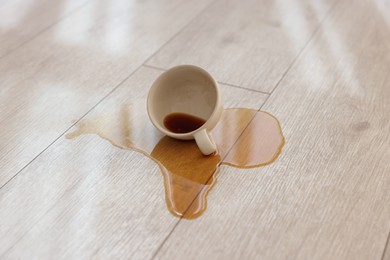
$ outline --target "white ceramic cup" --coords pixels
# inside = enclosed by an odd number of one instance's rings
[[[184,140],[196,139],[195,140],[200,150],[205,156],[214,153],[217,148],[210,132],[217,124],[221,116],[223,109],[221,97],[218,85],[211,75],[206,71],[199,67],[191,65],[181,65],[174,67],[163,73],[157,78],[150,89],[147,101],[147,108],[149,117],[154,126],[163,133],[173,138]],[[183,113],[195,116],[204,119],[206,122],[200,127],[192,132],[184,133],[173,133],[164,126],[164,120],[166,116],[173,113]]]

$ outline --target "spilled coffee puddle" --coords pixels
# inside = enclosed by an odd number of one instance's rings
[[[77,129],[66,137],[70,139],[86,134],[95,134],[108,141],[119,148],[139,151],[157,162],[164,176],[166,201],[169,211],[176,216],[192,219],[200,216],[207,209],[207,194],[215,185],[220,166],[224,164],[240,168],[251,168],[263,166],[274,162],[279,155],[284,144],[284,138],[278,119],[266,112],[243,108],[224,109],[221,119],[212,132],[219,151],[215,156],[203,156],[194,141],[179,141],[166,136],[162,136],[148,121],[147,115],[140,115],[136,118],[132,118],[128,110],[124,106],[119,113],[112,114],[110,119],[108,114],[93,120],[84,120],[77,125]],[[131,127],[137,125],[137,129]]]

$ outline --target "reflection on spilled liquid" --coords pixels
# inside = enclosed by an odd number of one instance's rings
[[[134,125],[145,125],[141,130],[132,129],[128,122],[128,115],[125,109],[120,112],[121,119],[112,121],[110,125],[103,119],[92,121],[85,120],[77,125],[77,130],[67,135],[67,138],[73,138],[85,134],[96,134],[109,141],[115,146],[125,149],[133,149],[139,151],[148,156],[158,163],[164,176],[166,200],[168,208],[174,215],[189,219],[198,217],[204,212],[207,206],[207,195],[216,183],[216,176],[219,171],[219,165],[224,164],[241,168],[250,168],[263,166],[274,162],[280,153],[284,143],[284,139],[279,122],[276,118],[265,112],[242,108],[228,109],[223,112],[221,120],[212,132],[218,148],[218,154],[213,156],[202,156],[194,141],[179,141],[159,134],[154,128],[149,126],[147,122],[140,122]],[[139,120],[148,120],[143,115]],[[140,130],[140,134],[133,133]],[[150,138],[142,138],[146,135]],[[160,138],[151,138],[156,136]]]
[[[194,141],[181,141],[165,136],[160,141],[150,155],[160,163],[160,167],[164,175],[166,192],[166,201],[170,211],[176,215],[191,218],[199,216],[206,208],[206,197],[208,192],[214,184],[214,175],[221,160],[220,155],[212,156],[203,156]]]

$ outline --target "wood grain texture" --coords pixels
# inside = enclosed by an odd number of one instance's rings
[[[83,115],[128,76],[162,45],[167,41],[208,4],[208,0],[185,3],[177,0],[152,2],[116,0],[111,2],[92,1],[76,12],[10,55],[0,60],[0,120],[2,124],[0,131],[1,142],[0,147],[0,187],[5,183],[52,142],[72,125],[72,120],[79,118]],[[189,8],[192,13],[186,13]]]
[[[61,138],[19,174],[10,183],[0,190],[0,220],[4,224],[0,226],[0,256],[6,259],[19,259],[33,258],[37,259],[116,258],[147,259],[151,257],[179,219],[172,216],[166,208],[164,197],[162,174],[156,164],[142,154],[114,147],[109,142],[94,135],[87,135],[72,139]],[[147,92],[153,80],[162,72],[148,68],[141,68],[114,92],[88,114],[79,124],[93,120],[100,120],[98,126],[112,130],[113,139],[120,140],[125,136],[123,132],[135,134],[140,131],[146,131],[137,122],[144,121],[146,116],[145,108]],[[266,95],[221,85],[226,107],[244,107],[259,108],[266,99]],[[129,114],[120,113],[126,108]]]
[[[62,140],[54,147],[44,154],[18,176],[16,181],[2,192],[1,220],[8,225],[2,225],[1,254],[3,259],[63,259],[120,258],[131,256],[135,259],[150,258],[153,253],[177,221],[165,208],[163,178],[154,162],[136,152],[115,148],[109,143],[95,136],[85,136],[75,140]],[[19,240],[18,245],[13,244]]]
[[[351,0],[335,1],[284,1],[246,0],[238,2],[220,0],[196,17],[212,1],[92,1],[74,13],[0,61],[0,186],[10,180],[0,191],[0,259],[66,259],[113,258],[150,259],[155,255],[159,259],[390,259],[388,236],[390,229],[390,120],[390,48],[390,6],[387,0]],[[179,63],[195,63],[204,67],[220,80],[242,87],[270,92],[279,78],[283,79],[262,108],[279,118],[286,141],[281,155],[274,164],[262,168],[244,169],[222,166],[217,185],[209,194],[208,209],[200,218],[191,221],[174,218],[166,209],[162,174],[154,162],[138,152],[120,149],[95,135],[85,135],[69,140],[63,133],[76,131],[80,124],[92,121],[120,142],[127,142],[129,134],[142,141],[142,128],[137,124],[146,116],[144,106],[148,86],[162,72],[140,66],[151,54],[163,47],[147,64],[166,68]],[[4,42],[34,37],[33,31],[57,19],[59,7],[78,5],[75,1],[0,1],[0,10],[9,10],[0,18],[1,33],[9,33]],[[220,85],[228,107],[260,108],[268,95]],[[20,28],[20,36],[2,23],[3,16],[19,25],[27,23],[16,16],[30,17],[25,31]],[[67,129],[94,107],[74,128]],[[29,3],[35,8],[25,15]],[[186,28],[170,41],[182,28]]]
[[[218,1],[209,8],[182,32],[159,51],[147,64],[163,68],[168,68],[177,64],[197,64],[205,68],[219,81],[270,93],[308,41],[335,1],[299,1],[291,0],[285,1],[249,0],[241,1],[229,0],[227,1]]]
[[[325,21],[305,50],[262,109],[271,112],[280,120],[286,140],[282,153],[276,163],[260,169],[241,170],[225,167],[219,175],[219,184],[209,196],[209,209],[199,221],[182,220],[160,250],[156,259],[179,259],[178,251],[188,258],[211,259],[381,259],[390,229],[390,130],[390,119],[388,115],[390,110],[390,55],[389,48],[390,36],[386,20],[376,2],[360,0],[339,2],[330,16]]]
[[[16,0],[14,1],[9,1],[4,3],[0,3],[0,58],[30,40],[38,34],[79,8],[89,0],[78,1],[80,0],[64,0],[60,1],[42,0],[34,1]]]

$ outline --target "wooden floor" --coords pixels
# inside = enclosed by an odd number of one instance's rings
[[[390,0],[200,0],[194,1],[172,0],[0,0],[0,259],[310,259],[390,259]],[[85,135],[71,139],[66,137],[87,122],[97,122],[115,137],[121,137],[121,129],[111,128],[124,118],[127,131],[141,128],[127,119],[145,115],[147,90],[160,72],[179,64],[195,64],[208,70],[220,84],[226,107],[243,107],[267,111],[279,119],[285,138],[285,147],[276,162],[262,168],[242,169],[222,165],[217,184],[208,196],[208,210],[195,220],[180,219],[169,212],[165,203],[163,177],[155,161],[134,150],[120,149],[96,135]]]

